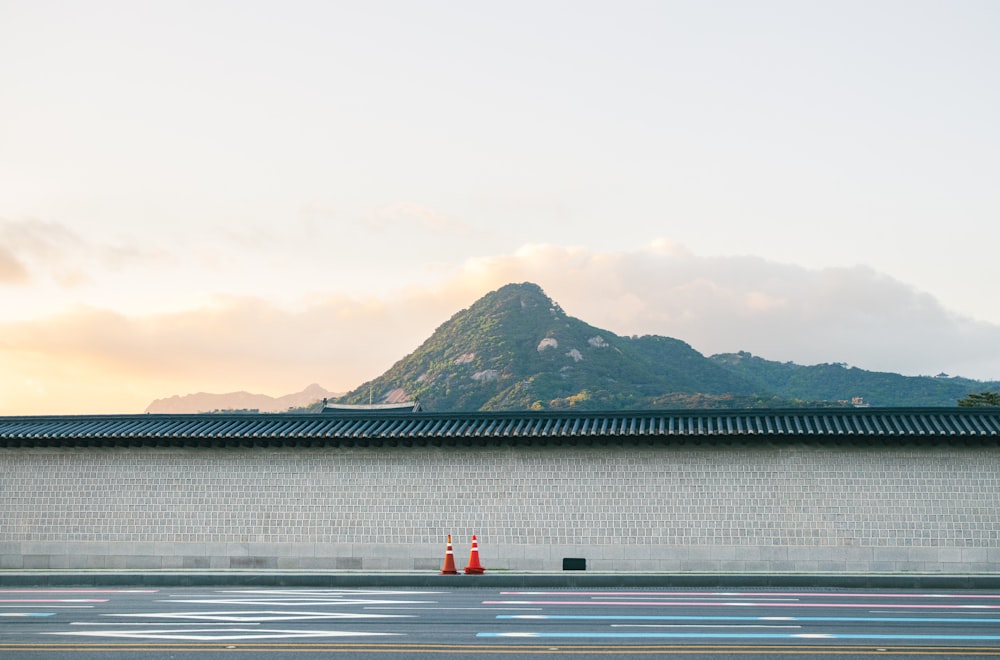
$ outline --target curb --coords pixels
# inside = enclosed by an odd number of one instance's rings
[[[707,587],[744,588],[776,587],[793,588],[944,589],[1000,589],[1000,574],[757,574],[687,573],[675,574],[653,573],[513,573],[501,572],[478,575],[443,575],[431,573],[267,572],[136,571],[132,572],[87,571],[75,572],[49,571],[0,571],[0,588],[19,587],[219,587],[293,587],[338,588],[372,587],[519,588],[697,588]]]

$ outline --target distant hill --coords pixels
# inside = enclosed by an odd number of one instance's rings
[[[622,337],[567,315],[535,283],[509,284],[487,295],[440,326],[423,344],[380,376],[337,400],[342,403],[395,402],[417,398],[427,411],[450,411],[552,409],[730,408],[753,407],[844,406],[861,403],[884,406],[951,406],[968,393],[1000,388],[1000,384],[957,378],[912,377],[874,372],[832,364],[807,366],[767,361],[744,352],[706,357],[681,340],[658,336]]]
[[[340,399],[344,403],[366,403],[373,391],[377,400],[388,402],[417,398],[428,411],[510,410],[575,407],[583,409],[631,408],[647,405],[651,398],[670,391],[701,392],[716,395],[731,393],[750,395],[754,388],[742,377],[712,363],[682,341],[660,337],[623,338],[566,315],[536,284],[511,284],[489,294],[442,325],[418,349],[391,367],[386,373]]]
[[[325,398],[335,398],[342,394],[329,392],[317,384],[312,384],[302,391],[297,393],[276,397],[260,394],[254,394],[245,391],[221,394],[202,393],[183,395],[154,400],[146,409],[146,413],[195,413],[234,410],[239,411],[284,412],[291,408],[303,408],[320,402]]]
[[[709,358],[715,363],[754,382],[759,390],[776,392],[779,396],[797,399],[834,400],[861,397],[867,404],[879,406],[947,406],[956,405],[957,400],[971,393],[986,390],[1000,390],[1000,384],[944,375],[933,377],[924,376],[910,377],[888,372],[873,372],[837,363],[831,363],[808,366],[771,361],[743,352],[714,355]]]
[[[743,352],[704,356],[681,340],[660,336],[622,337],[569,316],[534,283],[510,284],[488,294],[438,327],[417,349],[394,364],[387,372],[344,395],[332,394],[316,384],[299,393],[276,398],[246,392],[176,396],[152,402],[146,412],[209,412],[219,410],[255,410],[276,412],[316,405],[324,398],[344,404],[393,403],[415,399],[429,412],[578,409],[587,410],[778,407],[871,405],[876,406],[955,406],[961,397],[988,390],[1000,391],[1000,382],[985,382],[955,377],[909,377],[893,373],[872,372],[835,363],[808,366],[771,361]]]

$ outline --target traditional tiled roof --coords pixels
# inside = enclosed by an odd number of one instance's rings
[[[377,404],[348,404],[324,403],[321,412],[329,414],[347,414],[361,412],[422,412],[422,407],[418,401],[406,401],[404,402]]]
[[[749,410],[695,410],[608,412],[426,413],[364,412],[329,414],[185,414],[0,417],[0,447],[127,446],[458,446],[627,444],[830,443],[836,444],[961,443],[1000,445],[1000,408],[955,408],[904,408]]]

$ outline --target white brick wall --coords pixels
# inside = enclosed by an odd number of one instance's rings
[[[396,570],[438,570],[442,561],[445,535],[453,534],[459,564],[466,560],[471,534],[478,534],[484,566],[516,570],[560,570],[562,557],[585,557],[591,571],[848,571],[995,572],[1000,566],[1000,450],[991,448],[744,448],[613,447],[609,448],[371,449],[290,450],[104,449],[0,449],[0,568],[216,568]]]

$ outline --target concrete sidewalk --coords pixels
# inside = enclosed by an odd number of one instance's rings
[[[954,589],[1000,589],[1000,574],[927,574],[759,573],[739,574],[717,573],[602,573],[583,571],[530,573],[487,570],[485,575],[443,575],[433,572],[416,573],[328,571],[295,572],[279,571],[115,571],[1,570],[0,588],[191,587],[272,587],[323,588],[398,587],[445,588],[468,587],[515,588],[798,588]]]

